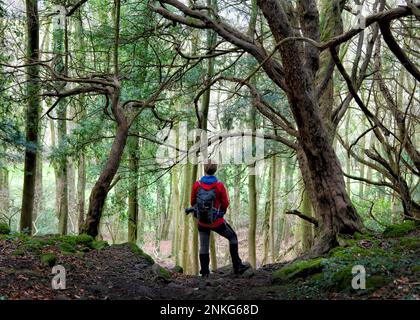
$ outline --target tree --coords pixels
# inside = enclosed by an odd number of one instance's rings
[[[280,53],[282,65],[268,53],[260,43],[223,21],[221,17],[213,18],[200,8],[189,7],[176,0],[165,0],[160,2],[176,8],[183,16],[168,10],[162,6],[152,6],[153,10],[169,19],[194,28],[215,30],[220,37],[255,57],[266,74],[275,84],[285,92],[298,130],[294,135],[298,139],[297,152],[299,164],[315,214],[320,222],[320,232],[311,254],[318,255],[327,252],[336,243],[336,233],[351,233],[362,230],[362,223],[347,193],[340,163],[332,147],[330,137],[321,113],[318,97],[321,87],[317,87],[315,79],[320,66],[320,51],[330,50],[334,63],[339,64],[336,58],[336,47],[361,32],[358,28],[339,35],[324,43],[320,43],[320,25],[317,3],[313,0],[298,1],[303,10],[298,11],[302,35],[296,34],[283,7],[276,0],[261,0],[256,1],[265,18],[276,42],[275,48]],[[366,27],[374,23],[388,21],[412,14],[412,9],[403,7],[367,17]],[[272,109],[265,112],[273,118],[280,115]],[[251,88],[244,78],[236,80]],[[298,41],[305,41],[303,51]],[[365,113],[370,114],[367,110],[363,109]]]
[[[139,203],[138,190],[138,184],[139,156],[139,140],[137,136],[129,137],[128,147],[129,159],[129,171],[130,169],[129,178],[128,205],[128,241],[131,242],[136,243],[137,239],[138,225]]]
[[[32,218],[34,207],[34,202],[37,162],[37,156],[39,123],[40,102],[39,69],[39,65],[36,64],[39,62],[39,29],[38,0],[26,0],[26,12],[27,18],[26,22],[27,34],[27,76],[27,102],[28,102],[26,114],[26,135],[27,145],[25,151],[24,177],[22,203],[20,223],[20,230],[31,234],[32,230]]]

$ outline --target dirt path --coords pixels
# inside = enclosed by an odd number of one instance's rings
[[[268,271],[259,270],[255,272],[251,271],[241,276],[233,276],[230,271],[221,269],[218,273],[214,273],[207,279],[175,273],[168,280],[160,274],[158,267],[132,251],[129,245],[111,246],[98,251],[92,250],[82,254],[64,254],[52,248],[46,249],[50,252],[54,252],[57,257],[57,264],[63,265],[66,270],[66,290],[52,290],[51,285],[51,266],[41,266],[39,256],[28,252],[21,256],[13,253],[16,249],[10,246],[3,246],[0,258],[0,297],[11,299],[181,299],[272,299],[270,288],[271,282],[271,275]],[[252,290],[243,290],[251,286]]]
[[[282,283],[273,284],[273,271],[279,269],[280,265],[266,266],[262,269],[246,271],[244,275],[234,277],[229,266],[212,273],[208,279],[169,272],[156,264],[136,246],[125,244],[98,248],[92,247],[92,240],[85,243],[83,238],[72,237],[61,240],[24,238],[20,236],[0,238],[0,300],[17,299],[171,299],[179,300],[202,299],[244,300],[303,299],[417,299],[420,295],[418,276],[419,231],[404,239],[407,247],[401,247],[402,239],[377,240],[361,240],[348,249],[343,248],[325,262],[323,272],[294,278]],[[330,275],[336,276],[335,269],[349,259],[351,264],[355,258],[381,270],[388,268],[388,281],[371,290],[360,292],[339,291],[325,285]],[[63,265],[66,271],[66,290],[53,290],[51,284],[53,276],[51,272],[54,265]],[[371,248],[374,242],[387,249],[385,250]],[[397,256],[387,254],[393,246],[397,251]],[[52,256],[54,261],[42,261],[47,256]],[[382,260],[381,254],[389,260]]]

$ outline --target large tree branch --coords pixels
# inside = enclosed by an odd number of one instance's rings
[[[368,118],[369,121],[371,121],[385,133],[385,135],[393,135],[398,141],[398,138],[380,122],[378,118],[368,109],[359,96],[356,89],[353,84],[350,77],[346,71],[338,56],[338,54],[335,48],[331,47],[330,50],[332,58],[336,64],[337,68],[346,82],[348,88],[354,99],[362,111]],[[370,125],[373,126],[373,124]],[[377,133],[377,131],[374,132]]]
[[[353,180],[364,182],[370,185],[380,186],[383,187],[383,186],[388,187],[398,192],[399,190],[395,188],[392,184],[384,181],[374,181],[361,177],[359,177],[343,172],[344,176]]]
[[[401,63],[405,67],[408,72],[414,76],[417,81],[420,81],[420,72],[413,62],[409,59],[405,53],[400,47],[392,34],[390,27],[390,20],[384,20],[379,23],[380,29],[384,40],[389,48]]]
[[[413,10],[408,7],[400,7],[380,12],[366,17],[365,26],[366,28],[376,22],[384,22],[393,20],[405,17],[413,14]],[[364,30],[359,28],[354,28],[320,45],[320,49],[324,50],[331,47],[335,47],[342,43],[346,42]],[[420,3],[413,5],[417,8],[420,8]]]
[[[80,1],[74,5],[66,15],[67,17],[68,15],[68,17],[73,15],[75,11],[79,9],[82,5],[88,1],[89,0],[82,0]]]
[[[298,137],[298,132],[288,120],[282,115],[278,112],[267,102],[262,98],[256,87],[249,82],[245,79],[223,76],[219,76],[208,83],[196,96],[194,100],[196,111],[198,108],[198,103],[201,96],[206,90],[217,82],[222,81],[229,81],[237,83],[240,85],[246,85],[250,91],[253,98],[253,102],[256,106],[260,113],[269,119],[272,123],[281,128],[290,135],[294,137]],[[296,144],[289,140],[282,138],[282,142],[291,148],[296,149]]]
[[[293,210],[289,211],[286,211],[285,214],[291,215],[295,215],[306,221],[307,221],[315,225],[315,227],[318,227],[319,225],[319,221],[314,218],[306,215],[302,213],[297,210]]]
[[[186,25],[196,28],[207,29],[211,29],[227,41],[249,53],[256,58],[258,62],[262,63],[264,69],[270,77],[278,86],[284,90],[287,90],[287,86],[284,80],[284,73],[283,68],[277,61],[272,58],[267,58],[268,54],[261,44],[256,41],[251,37],[222,21],[220,17],[212,18],[201,11],[193,9],[176,0],[162,0],[161,2],[171,5],[183,13],[186,17],[176,14],[161,6],[159,7],[155,7],[149,2],[151,9],[168,19]]]

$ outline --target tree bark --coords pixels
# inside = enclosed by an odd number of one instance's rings
[[[273,182],[270,180],[272,175],[273,168],[272,161],[269,169],[268,175],[266,191],[266,195],[264,198],[265,202],[264,209],[264,217],[262,226],[263,244],[263,253],[262,266],[268,263],[270,244],[271,222],[270,224],[271,204],[270,198],[271,190],[271,186]]]
[[[125,118],[121,113],[121,110],[115,110],[119,115],[121,117],[117,127],[116,133],[108,158],[102,171],[90,194],[89,201],[89,207],[85,224],[82,231],[94,237],[98,236],[99,229],[99,225],[103,207],[112,181],[118,169],[127,140],[129,129],[128,124]],[[116,105],[115,109],[119,109],[120,107]]]
[[[39,66],[35,64],[39,61],[39,29],[38,4],[38,0],[26,0],[26,10],[27,20],[26,24],[27,32],[27,46],[26,50],[28,67],[27,68],[27,91],[28,103],[26,113],[26,135],[27,145],[25,149],[24,177],[22,202],[20,222],[20,228],[21,232],[32,233],[32,218],[34,206],[34,199],[36,178],[37,160],[36,152],[38,141],[40,103]]]
[[[271,178],[270,195],[270,208],[269,227],[270,225],[269,241],[270,243],[269,248],[271,255],[271,260],[274,264],[276,254],[275,247],[275,216],[278,211],[277,200],[277,189],[278,185],[277,174],[277,157],[273,156],[271,165],[272,165],[271,175],[270,180]]]
[[[89,207],[86,222],[83,231],[95,238],[98,234],[101,215],[110,186],[118,170],[127,140],[130,128],[130,124],[120,103],[121,84],[119,80],[119,56],[118,52],[120,35],[120,0],[115,0],[113,13],[115,30],[114,31],[113,65],[114,69],[114,82],[115,86],[112,88],[107,88],[110,102],[111,102],[111,110],[117,124],[115,136],[109,155],[100,175],[91,192],[89,200]]]
[[[192,253],[192,274],[194,275],[198,275],[199,273],[199,239],[198,226],[195,217],[191,218],[191,227],[193,231]],[[198,177],[198,168],[197,164],[192,166],[191,177],[191,186],[194,184]],[[192,189],[191,187],[190,190]]]
[[[83,232],[82,231],[85,220],[85,202],[86,180],[86,161],[84,153],[83,152],[79,155],[78,164],[78,175],[77,188],[77,192],[78,224],[79,233]]]
[[[301,220],[301,233],[302,247],[302,251],[305,252],[309,251],[312,245],[313,237],[313,225],[307,221],[303,220]],[[301,212],[303,212],[306,216],[311,217],[312,217],[312,210],[310,200],[306,190],[304,190],[304,186],[301,187],[303,187],[302,191],[302,195],[303,199],[302,198]]]
[[[181,209],[181,213],[183,217],[183,223],[182,246],[182,266],[184,270],[184,273],[189,273],[191,266],[189,244],[189,223],[190,215],[183,214]],[[183,194],[184,192],[182,208],[186,208],[189,207],[189,202],[190,198],[189,197],[191,190],[191,167],[189,163],[186,163],[184,169],[184,187]]]
[[[172,170],[172,192],[171,207],[170,209],[175,217],[175,222],[173,225],[173,234],[172,249],[172,253],[175,257],[175,264],[178,265],[180,264],[180,248],[179,244],[180,232],[180,212],[179,207],[180,207],[179,181],[180,177],[178,165],[175,165]]]
[[[128,204],[128,241],[131,242],[136,243],[137,239],[138,225],[138,215],[139,209],[138,200],[138,183],[139,157],[139,138],[135,136],[128,138],[128,142],[129,172],[130,170],[129,177]]]

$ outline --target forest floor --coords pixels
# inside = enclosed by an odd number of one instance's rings
[[[47,236],[30,238],[21,234],[13,233],[0,235],[0,300],[19,299],[204,299],[351,299],[420,299],[420,229],[413,224],[406,223],[390,227],[382,234],[370,233],[340,240],[341,246],[334,249],[325,256],[316,259],[280,264],[267,265],[257,270],[249,270],[240,276],[233,276],[230,267],[219,268],[206,279],[170,271],[154,263],[153,259],[136,246],[130,243],[109,246],[102,241],[94,241],[86,235],[76,236]],[[53,276],[51,268],[55,265],[63,265],[66,271],[66,290],[53,290],[51,284]],[[354,265],[363,265],[366,271],[366,289],[354,290],[351,285],[353,276],[352,269]]]

